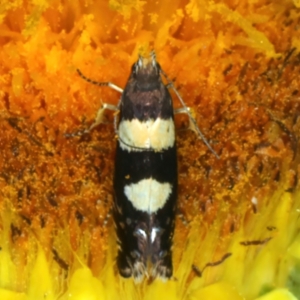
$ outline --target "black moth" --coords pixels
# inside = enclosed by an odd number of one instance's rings
[[[120,88],[111,83],[98,83],[87,78],[78,70],[79,74],[87,81],[102,86],[109,86],[122,93],[121,99],[117,107],[105,103],[99,111],[97,119],[89,130],[101,122],[101,112],[105,109],[119,110],[119,123],[115,118],[115,129],[118,137],[115,162],[114,185],[114,200],[113,213],[119,248],[118,246],[117,266],[120,273],[123,277],[132,277],[138,282],[145,277],[168,279],[173,275],[172,256],[172,240],[174,231],[177,193],[177,164],[175,134],[174,115],[172,99],[168,90],[169,86],[174,87],[156,61],[155,55],[153,52],[149,58],[139,57],[138,61],[132,66],[132,70],[124,91]],[[203,136],[176,89],[172,88],[184,107],[178,111],[188,114],[196,130],[213,153],[218,157]],[[167,87],[162,81],[161,74],[165,76],[168,81]]]

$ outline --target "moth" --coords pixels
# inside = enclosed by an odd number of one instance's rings
[[[91,83],[103,86],[108,86],[122,93],[121,98],[118,105],[104,104],[98,112],[97,118],[88,131],[95,127],[101,122],[102,114],[105,109],[111,109],[119,112],[114,121],[117,138],[114,177],[113,182],[114,196],[113,215],[118,243],[117,265],[120,275],[127,278],[132,276],[136,282],[140,282],[144,277],[160,278],[165,280],[171,277],[173,273],[172,256],[172,244],[175,222],[178,182],[174,116],[173,102],[169,90],[173,85],[156,61],[155,53],[153,51],[149,57],[139,57],[137,62],[133,64],[129,78],[124,90],[109,82],[96,82],[87,78],[78,70],[80,76]],[[197,131],[212,152],[217,156],[203,136],[176,89],[172,88],[184,107],[176,112],[184,112],[188,114]],[[164,84],[162,76],[169,82]]]

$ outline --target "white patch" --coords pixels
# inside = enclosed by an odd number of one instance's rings
[[[145,239],[147,239],[147,235],[145,231],[141,229],[139,229],[138,228],[137,233]]]
[[[258,203],[258,201],[256,197],[252,197],[252,198],[251,200],[252,204],[256,206]]]
[[[160,183],[152,178],[147,178],[149,179],[144,179],[134,184],[126,185],[124,188],[124,192],[128,199],[136,209],[142,211],[150,213],[154,213],[164,206],[168,199],[172,191],[172,185],[168,183]]]
[[[159,228],[155,227],[151,230],[151,237],[150,235],[151,239],[151,243],[153,243],[155,241],[156,235],[160,230]]]
[[[154,120],[152,119],[142,122],[137,119],[134,119],[130,121],[124,120],[120,122],[118,131],[120,139],[120,145],[123,150],[132,151],[143,151],[143,149],[152,149],[156,151],[160,151],[174,146],[175,140],[175,129],[174,122],[172,118],[165,120],[158,118]]]

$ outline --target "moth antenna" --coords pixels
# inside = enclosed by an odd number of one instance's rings
[[[78,68],[77,71],[77,72],[79,75],[81,77],[86,81],[92,84],[99,86],[107,86],[117,91],[122,94],[123,93],[123,89],[114,84],[110,82],[98,82],[93,80],[89,78],[84,75],[83,74]]]
[[[172,88],[179,100],[190,120],[193,124],[198,134],[201,138],[210,151],[214,154],[217,159],[220,159],[220,156],[216,153],[207,140],[204,135],[200,130],[197,124],[195,119],[192,116],[189,110],[184,101],[177,90],[174,86],[173,82],[171,81],[165,72],[161,69],[161,72],[166,79],[168,83],[167,86]]]

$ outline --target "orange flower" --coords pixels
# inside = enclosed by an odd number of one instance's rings
[[[299,2],[239,1],[137,1],[50,1],[36,0],[32,1],[2,1],[0,33],[0,107],[1,111],[0,134],[1,153],[0,158],[0,299],[238,299],[300,299],[298,284],[300,258],[299,219],[299,125],[299,6]],[[112,174],[114,159],[115,136],[109,112],[105,117],[105,122],[83,137],[67,137],[68,133],[86,129],[93,121],[102,102],[116,104],[121,96],[109,88],[93,86],[77,75],[76,68],[97,81],[110,81],[124,88],[132,64],[140,53],[146,53],[155,48],[159,63],[175,84],[186,103],[192,110],[201,129],[221,158],[217,160],[193,131],[182,130],[189,124],[185,116],[176,116],[179,169],[179,208],[174,241],[174,278],[166,282],[146,280],[139,285],[119,276],[115,266],[116,244],[113,226],[109,213],[112,200]],[[175,108],[180,105],[173,94]]]

